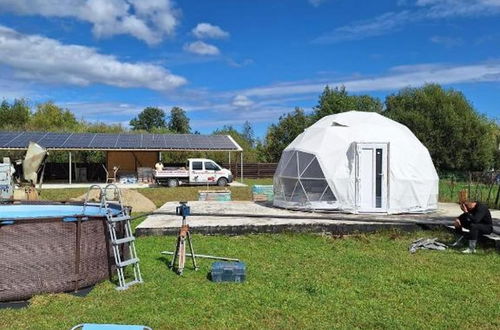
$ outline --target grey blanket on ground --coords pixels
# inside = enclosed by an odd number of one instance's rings
[[[422,238],[417,240],[416,240],[410,245],[409,250],[410,253],[415,253],[418,249],[431,250],[446,250],[447,246],[444,244],[437,241],[437,238]]]

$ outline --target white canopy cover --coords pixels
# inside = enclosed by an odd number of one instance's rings
[[[393,213],[414,213],[429,212],[437,209],[439,179],[428,150],[407,127],[376,113],[351,111],[334,115],[326,116],[308,128],[293,141],[283,152],[274,177],[274,205],[287,208],[336,210],[353,213],[368,212]]]

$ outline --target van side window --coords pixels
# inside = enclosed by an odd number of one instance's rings
[[[221,169],[214,163],[212,162],[206,162],[204,163],[205,165],[205,170],[213,170],[217,171]]]
[[[192,170],[203,170],[202,162],[192,162]]]

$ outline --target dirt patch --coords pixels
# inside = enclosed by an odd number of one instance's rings
[[[131,206],[133,212],[151,212],[157,209],[156,205],[150,200],[136,190],[121,189],[122,199],[123,197],[123,203],[128,206]],[[96,188],[90,192],[90,199],[96,201],[99,199],[99,192]],[[70,200],[77,201],[83,201],[86,197],[86,193],[76,198]]]

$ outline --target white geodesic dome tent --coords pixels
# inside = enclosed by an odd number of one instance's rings
[[[376,113],[351,111],[334,115],[326,116],[308,128],[293,141],[283,152],[274,177],[274,206],[296,209],[338,210],[352,213],[369,212],[394,213],[412,213],[429,212],[437,209],[439,179],[428,150],[407,127]]]

